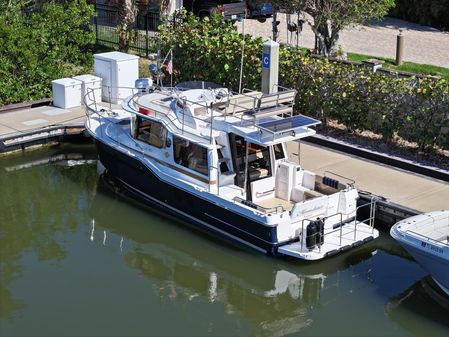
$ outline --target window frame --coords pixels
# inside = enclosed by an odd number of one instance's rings
[[[210,174],[209,161],[209,149],[206,147],[185,138],[176,135],[172,135],[172,141],[173,161],[178,165],[182,167],[190,170],[196,173],[209,179]],[[195,151],[201,148],[202,154],[201,160],[204,165],[204,160],[207,168],[203,169],[196,167],[196,164],[193,168],[190,161],[193,157],[189,155],[193,153],[193,156],[195,155]],[[188,156],[188,158],[181,158],[181,152],[182,148],[186,149],[190,147],[197,147],[197,149],[191,149],[190,152],[186,152],[184,155]],[[189,146],[184,146],[180,149],[177,148],[181,142],[189,142]]]
[[[136,139],[148,145],[161,149],[166,147],[166,142],[168,131],[164,125],[159,121],[154,120],[150,118],[143,118],[137,115],[136,125],[137,123],[136,130],[135,139]],[[142,123],[148,123],[150,126],[150,132],[145,131],[149,134],[149,139],[145,139],[141,136],[142,134],[141,129]],[[159,126],[161,131],[159,135],[152,133],[153,127],[156,123]],[[156,144],[151,141],[151,136],[155,136],[161,139],[161,143]],[[147,125],[143,126],[146,127]]]

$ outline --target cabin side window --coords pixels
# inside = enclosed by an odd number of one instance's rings
[[[193,143],[188,140],[175,136],[173,136],[173,141],[174,159],[176,163],[200,173],[206,176],[208,176],[209,171],[208,166],[208,149],[197,144]]]
[[[282,145],[283,144],[280,143],[276,144],[272,147],[274,148],[275,160],[277,160],[285,158],[285,157]]]
[[[163,148],[166,137],[166,130],[162,123],[158,122],[148,119],[143,119],[140,117],[138,117],[136,123],[137,123],[136,134],[136,138],[146,143],[159,148]]]

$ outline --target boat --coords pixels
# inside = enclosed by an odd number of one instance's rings
[[[391,236],[401,244],[424,269],[428,272],[441,289],[449,296],[449,210],[443,210],[441,211],[435,211],[421,214],[407,218],[398,222],[391,228],[390,232]]]
[[[375,199],[358,206],[358,192],[354,181],[329,172],[319,175],[305,169],[287,155],[287,144],[315,134],[314,127],[321,122],[308,116],[293,114],[296,91],[278,86],[277,93],[267,94],[245,88],[240,94],[210,82],[195,81],[182,83],[172,87],[150,86],[147,79],[136,80],[135,93],[118,104],[96,103],[95,97],[85,100],[87,115],[86,128],[96,143],[100,161],[110,176],[133,197],[156,210],[241,245],[271,255],[286,255],[305,260],[318,260],[359,246],[379,236],[374,226]],[[359,213],[369,214],[365,219],[360,219]],[[95,94],[88,90],[86,96]]]

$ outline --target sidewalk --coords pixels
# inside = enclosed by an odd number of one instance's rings
[[[342,47],[343,51],[395,59],[396,51],[396,37],[399,32],[399,29],[403,29],[404,41],[404,60],[417,63],[428,64],[449,68],[449,32],[443,32],[433,28],[420,25],[397,19],[387,17],[382,22],[374,23],[364,26],[360,26],[345,30],[341,32],[338,44]],[[261,37],[265,39],[272,38],[272,19],[270,18],[265,23],[261,23],[256,20],[245,20],[245,33]],[[299,37],[299,45],[306,48],[314,49],[315,37],[309,25],[305,23],[303,26],[303,30]],[[279,31],[279,37],[278,42],[285,43],[292,38],[290,34],[287,30],[287,25],[286,14],[279,14],[277,19],[281,22],[278,27]],[[242,23],[237,23],[238,30],[241,32],[242,28]],[[298,16],[292,15],[292,22],[296,22]],[[293,35],[293,44],[296,45],[296,35]]]

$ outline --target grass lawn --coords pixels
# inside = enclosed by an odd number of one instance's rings
[[[368,59],[374,59],[383,60],[385,63],[381,66],[388,69],[402,71],[419,74],[440,76],[449,79],[449,68],[446,68],[432,65],[424,64],[419,64],[411,62],[405,62],[400,66],[395,66],[395,60],[388,58],[377,57],[373,56],[353,53],[348,53],[348,60],[361,62]]]
[[[118,35],[117,31],[115,27],[103,26],[99,25],[97,29],[97,34],[98,44],[108,48],[114,49],[118,48]],[[144,55],[146,48],[146,36],[145,31],[139,30],[134,38],[130,43],[130,51],[134,51]],[[157,47],[156,46],[156,39],[154,35],[153,37],[154,32],[150,32],[149,39],[148,49],[155,52]]]

